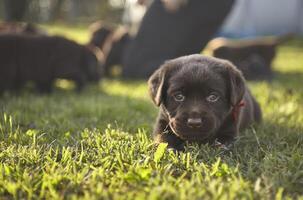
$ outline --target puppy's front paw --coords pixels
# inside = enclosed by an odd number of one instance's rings
[[[182,144],[173,145],[169,144],[168,146],[168,150],[171,151],[175,152],[176,153],[182,151],[186,150],[185,149],[183,142]]]

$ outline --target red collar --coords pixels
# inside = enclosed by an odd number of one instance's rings
[[[243,99],[242,101],[241,101],[237,104],[233,106],[232,111],[232,115],[234,122],[237,122],[239,115],[241,107],[244,107],[245,105],[245,103]]]

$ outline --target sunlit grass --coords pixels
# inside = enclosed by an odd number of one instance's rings
[[[84,44],[88,42],[89,40],[89,26],[87,25],[72,26],[65,24],[56,24],[55,26],[53,25],[41,25],[42,28],[46,28],[49,34],[54,35],[60,35],[65,36],[69,38],[77,41],[80,43]]]
[[[225,152],[207,145],[188,145],[186,151],[178,154],[168,150],[165,145],[155,146],[150,136],[157,110],[148,98],[146,81],[103,80],[97,85],[91,85],[79,94],[71,90],[72,86],[67,82],[59,82],[58,87],[52,95],[38,95],[24,90],[21,95],[5,94],[0,100],[0,199],[80,199],[221,199],[270,199],[303,198],[303,74],[303,40],[294,40],[282,46],[274,65],[277,77],[271,82],[249,82],[249,86],[261,105],[264,113],[264,123],[256,127],[244,131],[230,152]],[[53,26],[46,26],[51,33],[62,33],[82,42],[87,41],[88,34],[84,28],[75,28],[62,26]]]

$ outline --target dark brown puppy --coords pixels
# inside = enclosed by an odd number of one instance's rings
[[[34,82],[38,90],[43,93],[51,91],[54,80],[58,78],[69,79],[75,81],[79,90],[89,81],[97,81],[101,78],[102,69],[96,57],[89,49],[70,40],[57,36],[50,37],[48,36],[38,36],[13,34],[0,35],[0,93],[6,90],[17,90],[23,86],[26,82],[30,81]]]
[[[123,27],[119,27],[114,30],[112,27],[104,25],[103,24],[102,22],[95,22],[90,26],[91,32],[91,37],[90,41],[88,45],[97,47],[101,50],[104,56],[104,67],[105,75],[110,76],[112,76],[110,72],[112,67],[116,65],[121,65],[125,49],[130,42],[131,41],[131,37],[128,31]]]
[[[153,135],[156,142],[167,142],[171,147],[179,150],[183,148],[184,141],[197,142],[213,142],[217,140],[221,143],[226,144],[230,143],[238,134],[239,129],[246,128],[254,122],[261,122],[261,112],[260,107],[247,88],[241,73],[237,68],[228,61],[200,55],[191,55],[182,57],[168,61],[159,68],[150,78],[148,82],[150,95],[154,103],[161,108],[154,129]]]
[[[266,37],[251,39],[245,39],[235,40],[224,38],[216,38],[209,42],[208,47],[211,51],[213,56],[219,58],[226,59],[230,61],[238,67],[242,72],[245,78],[249,80],[271,80],[273,74],[271,65],[276,55],[276,51],[277,47],[280,43],[285,41],[291,38],[291,34],[278,37]]]

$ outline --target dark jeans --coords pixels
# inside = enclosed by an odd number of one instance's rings
[[[123,70],[122,75],[126,78],[146,78],[150,76],[165,60],[189,54],[200,53],[207,43],[217,31],[231,9],[234,2],[234,0],[188,0],[187,4],[175,13],[170,13],[166,11],[161,1],[162,0],[154,0],[143,19],[137,35],[131,43],[130,43],[125,51],[123,59]]]

